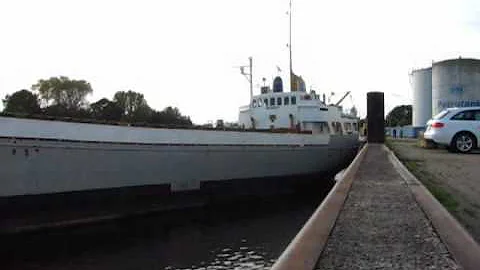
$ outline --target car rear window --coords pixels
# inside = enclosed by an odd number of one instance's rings
[[[444,118],[449,112],[449,110],[444,110],[442,111],[438,114],[433,117],[433,119],[438,120]]]
[[[480,120],[480,111],[478,110],[468,110],[460,112],[451,118],[451,120],[468,120],[472,121],[476,120]]]

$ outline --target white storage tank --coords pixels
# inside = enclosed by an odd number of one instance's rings
[[[411,76],[411,83],[413,90],[412,123],[413,127],[420,127],[425,126],[427,121],[432,117],[432,68],[425,68],[412,71]]]
[[[460,58],[433,63],[432,73],[432,107],[434,115],[446,108],[451,107],[461,107],[480,106],[480,60],[472,59],[464,59]]]

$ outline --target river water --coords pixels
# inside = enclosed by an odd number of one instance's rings
[[[0,269],[221,269],[269,269],[281,253],[321,202],[331,187],[330,181],[326,186],[307,194],[285,195],[259,199],[244,200],[201,208],[170,212],[93,225],[11,237],[3,237],[0,249],[3,258],[0,263]]]

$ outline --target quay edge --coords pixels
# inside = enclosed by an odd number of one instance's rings
[[[367,150],[369,144],[365,144],[348,167],[324,200],[305,224],[300,231],[290,243],[271,268],[273,270],[288,270],[293,269],[304,270],[313,270],[317,260],[326,244],[331,231],[347,197],[352,183]]]

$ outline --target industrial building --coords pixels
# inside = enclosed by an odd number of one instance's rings
[[[412,125],[416,127],[424,126],[429,119],[431,118],[432,114],[432,67],[428,68],[415,70],[411,73],[411,81],[413,89],[412,119]]]
[[[412,71],[411,75],[411,83],[413,90],[412,123],[413,127],[424,127],[429,119],[446,108],[453,107],[461,107],[480,106],[480,60],[474,59],[466,59],[458,58],[433,63],[431,67]]]
[[[455,107],[463,107],[480,106],[480,60],[476,59],[467,59],[459,58],[441,61],[433,63],[431,67],[413,70],[410,74],[410,80],[413,92],[412,117],[412,126],[399,127],[387,127],[385,131],[387,136],[396,137],[417,137],[420,132],[424,131],[427,121],[446,108]]]

